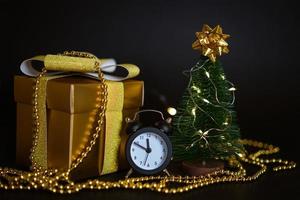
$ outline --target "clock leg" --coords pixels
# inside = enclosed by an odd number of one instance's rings
[[[168,175],[166,176],[171,176],[171,175],[167,169],[165,169],[162,171]]]
[[[133,169],[131,168],[127,173],[125,177],[126,179],[133,173]]]

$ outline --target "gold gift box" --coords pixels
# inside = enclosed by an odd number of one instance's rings
[[[84,146],[88,141],[96,126],[96,101],[99,82],[91,79],[80,77],[66,77],[62,78],[48,80],[46,93],[47,99],[47,134],[45,135],[46,143],[46,152],[43,158],[46,159],[47,167],[63,169],[70,167],[72,161],[82,150]],[[108,91],[108,100],[105,123],[103,127],[104,131],[100,135],[90,153],[78,167],[73,174],[76,177],[81,178],[110,173],[126,168],[125,154],[120,149],[121,139],[126,137],[124,130],[124,121],[125,117],[133,117],[134,113],[139,110],[143,103],[143,96],[144,86],[143,81],[133,80],[129,80],[120,82],[107,81]],[[16,148],[16,160],[18,165],[28,168],[31,164],[29,158],[32,145],[32,99],[34,82],[34,78],[23,76],[15,76],[14,83],[14,94],[17,105],[17,125]]]

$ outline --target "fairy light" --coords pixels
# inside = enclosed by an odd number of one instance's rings
[[[225,122],[223,122],[223,125],[227,125],[226,126],[230,123],[228,123],[228,117],[227,119],[226,117]]]
[[[203,98],[202,100],[206,103],[210,103],[207,99]]]
[[[245,154],[243,153],[236,153],[236,156],[237,154],[240,158],[244,158],[245,156]]]
[[[210,76],[209,72],[206,71],[205,73],[208,78],[210,78]]]
[[[170,106],[167,110],[167,111],[171,116],[175,116],[177,112],[177,110],[175,108],[171,107]]]
[[[196,107],[194,107],[191,111],[192,115],[195,116],[196,116]]]
[[[201,89],[198,84],[196,85],[192,77],[190,77],[188,89],[190,96],[190,102],[192,105],[188,110],[193,119],[191,126],[196,130],[191,141],[185,148],[186,151],[188,151],[197,144],[199,144],[200,148],[205,148],[209,147],[210,143],[210,137],[216,138],[217,137],[225,142],[226,138],[224,135],[226,131],[230,126],[232,122],[230,118],[232,118],[230,110],[225,107],[233,104],[235,100],[234,95],[234,91],[236,90],[234,86],[231,82],[226,80],[225,74],[219,74],[219,80],[225,81],[230,85],[227,89],[228,91],[232,91],[231,96],[232,94],[232,101],[228,102],[219,101],[218,88],[216,84],[215,85],[215,80],[210,78],[210,71],[206,68],[205,63],[200,66],[197,66],[197,68],[192,68],[190,71],[190,75],[193,71],[203,69],[203,76],[206,76],[209,81],[215,90],[214,93],[216,94],[208,96],[211,98],[204,98],[206,94],[202,95],[205,91],[205,87]],[[211,128],[208,130],[202,130],[198,127],[196,118],[198,117],[198,110],[200,115],[201,112],[218,125],[222,125],[222,127],[216,128]],[[227,116],[221,124],[215,118],[215,116],[203,107],[205,103],[218,108],[222,109],[228,117]],[[215,131],[216,134],[210,135],[210,131]],[[178,124],[179,131],[182,132],[180,128]],[[179,118],[180,121],[184,118]],[[202,105],[199,100],[203,102]]]
[[[207,136],[209,131],[206,131],[204,132],[200,129],[197,131],[201,137]]]
[[[202,92],[201,91],[200,88],[193,85],[191,88],[191,89],[195,90],[198,94]]]

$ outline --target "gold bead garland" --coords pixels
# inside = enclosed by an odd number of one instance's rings
[[[131,178],[115,181],[102,181],[99,179],[93,179],[78,183],[71,180],[69,174],[74,169],[79,165],[91,150],[100,134],[102,125],[103,125],[107,102],[107,87],[101,71],[99,67],[98,59],[93,55],[88,53],[71,51],[73,52],[65,52],[64,55],[78,56],[87,57],[95,59],[95,69],[98,70],[100,83],[99,87],[100,103],[97,107],[99,110],[97,126],[89,142],[78,157],[74,159],[69,169],[65,171],[61,171],[57,169],[43,169],[35,162],[34,154],[37,143],[37,131],[39,128],[39,123],[37,94],[39,89],[38,85],[41,78],[47,73],[44,68],[37,78],[34,90],[33,103],[33,119],[34,125],[33,144],[30,158],[32,162],[32,172],[23,171],[9,168],[0,168],[0,189],[9,190],[26,190],[41,189],[50,191],[54,193],[73,193],[78,192],[83,189],[97,190],[101,190],[117,188],[132,189],[146,189],[159,192],[172,194],[185,192],[194,189],[218,183],[233,182],[244,182],[254,180],[266,172],[268,163],[274,164],[278,162],[279,166],[273,167],[273,171],[285,170],[295,168],[296,162],[279,159],[270,159],[260,158],[260,156],[273,154],[279,152],[279,148],[271,145],[251,140],[241,140],[241,143],[247,146],[259,148],[257,152],[236,158],[219,158],[229,163],[231,169],[221,170],[202,176],[152,176]],[[253,175],[248,175],[244,165],[246,164],[254,165],[260,168]],[[178,183],[179,185],[172,188],[171,183]]]
[[[100,190],[116,188],[133,189],[146,189],[159,192],[172,194],[185,192],[194,189],[218,183],[233,182],[243,182],[255,180],[264,173],[266,172],[268,163],[277,163],[281,165],[273,167],[273,171],[292,169],[296,167],[296,162],[279,159],[263,159],[259,157],[262,155],[267,155],[277,153],[280,149],[274,146],[251,140],[240,140],[244,145],[259,148],[261,149],[251,154],[246,157],[226,159],[227,163],[234,169],[228,170],[220,170],[204,176],[153,176],[132,178],[116,181],[102,181],[98,179],[89,180],[82,183],[76,183],[70,180],[67,173],[58,173],[58,170],[30,172],[18,171],[20,170],[5,168],[0,168],[0,177],[5,179],[8,183],[1,182],[0,189],[18,189],[22,190],[41,189],[48,190],[54,193],[71,193],[78,192],[83,189]],[[259,167],[259,169],[252,175],[248,175],[242,163],[249,164]],[[173,187],[170,186],[171,183],[176,183],[183,184],[183,186]],[[63,183],[61,177],[65,178]]]

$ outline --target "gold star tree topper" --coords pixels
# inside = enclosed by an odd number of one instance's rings
[[[197,39],[194,43],[193,41],[192,47],[194,50],[198,50],[200,51],[202,55],[207,56],[212,62],[216,62],[216,60],[217,56],[221,56],[224,52],[226,55],[229,51],[228,47],[228,43],[225,40],[231,36],[227,34],[223,34],[222,29],[219,25],[218,25],[212,29],[212,28],[205,24],[204,24],[201,32],[195,32]]]

